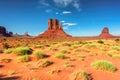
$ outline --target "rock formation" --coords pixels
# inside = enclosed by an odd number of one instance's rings
[[[106,26],[102,31],[102,32],[99,36],[99,38],[114,38],[114,36],[109,33],[109,30]]]
[[[8,37],[12,36],[12,32],[8,32],[5,27],[1,26],[0,27],[0,36],[3,36]]]
[[[29,32],[25,32],[23,36],[24,37],[32,37],[27,33]]]
[[[53,38],[51,39],[56,38],[66,38],[73,37],[67,34],[63,31],[61,23],[60,25],[59,22],[57,19],[49,19],[48,22],[48,29],[43,33],[37,36],[38,37],[42,38],[46,38],[50,39]]]

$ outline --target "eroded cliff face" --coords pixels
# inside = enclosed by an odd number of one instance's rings
[[[60,39],[65,38],[73,37],[69,35],[64,32],[62,26],[57,19],[49,19],[48,22],[48,29],[43,33],[37,36],[37,37],[44,38],[52,39],[53,38],[62,38]]]
[[[114,36],[109,33],[109,30],[106,26],[102,31],[102,32],[99,36],[99,38],[114,38]]]

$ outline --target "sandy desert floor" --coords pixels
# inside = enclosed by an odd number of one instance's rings
[[[0,80],[120,80],[120,40],[118,39],[104,39],[86,40],[62,41],[58,41],[54,42],[46,40],[23,39],[21,39],[3,38],[1,39],[0,40]],[[112,72],[108,70],[96,69],[91,65],[94,61],[104,60],[110,62],[114,65],[116,69]],[[20,52],[20,50],[17,51],[19,52],[15,52],[15,49],[21,47],[23,48],[26,47],[30,49],[32,53],[28,54],[28,52]],[[79,74],[73,74],[78,71],[83,71],[87,74],[82,76]],[[42,55],[36,55],[35,56],[35,51],[37,53],[37,51],[42,53]],[[27,58],[19,58],[22,56],[27,56]],[[21,53],[26,53],[24,54]],[[87,77],[85,78],[82,77]]]

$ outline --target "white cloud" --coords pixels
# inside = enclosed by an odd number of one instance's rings
[[[75,0],[73,4],[73,8],[74,7],[79,11],[81,11],[80,7],[80,3],[79,2]]]
[[[62,14],[71,14],[73,12],[67,11],[63,11]]]
[[[70,4],[72,4],[70,3],[74,0],[53,0],[56,4],[58,6],[62,5],[64,7],[68,6]]]
[[[59,21],[62,23],[63,27],[63,29],[69,29],[69,27],[74,26],[78,25],[76,24],[78,23],[70,23],[66,22],[63,20],[64,21]]]
[[[78,24],[74,23],[65,23],[67,22],[63,23],[63,26],[74,26]]]
[[[66,21],[63,20],[61,21],[60,22],[60,23],[64,23]]]
[[[80,6],[80,1],[78,0],[53,0],[53,1],[57,6],[62,7],[66,7],[71,6],[75,8],[79,11],[81,11]]]
[[[39,3],[45,6],[50,6],[50,4],[45,1],[47,0],[39,0]]]

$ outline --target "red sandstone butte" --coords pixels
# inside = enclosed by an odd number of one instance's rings
[[[53,38],[51,39],[56,38],[68,38],[73,37],[69,35],[64,32],[62,26],[57,19],[49,19],[48,22],[48,29],[43,33],[37,36],[38,37],[42,38],[46,38],[50,39]]]
[[[102,31],[102,32],[99,36],[99,38],[114,38],[114,36],[109,33],[109,30],[106,26]]]

